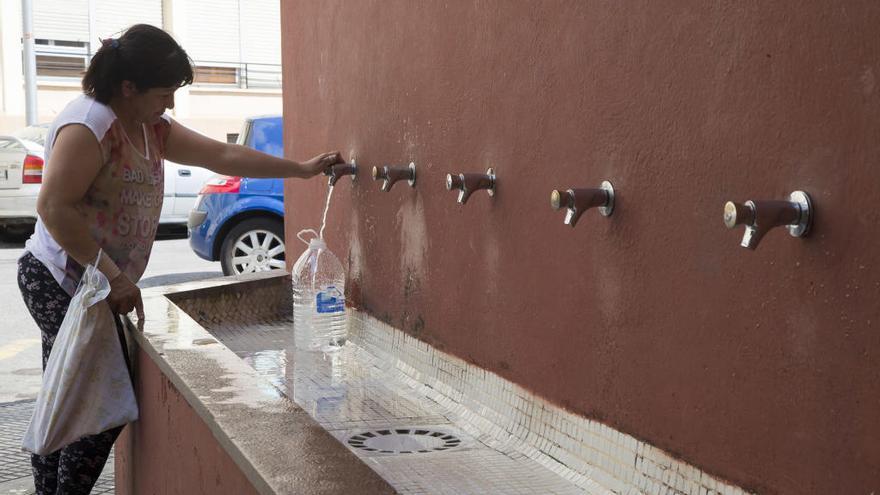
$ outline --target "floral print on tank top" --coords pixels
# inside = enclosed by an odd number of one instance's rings
[[[163,118],[156,124],[146,125],[146,156],[142,156],[127,137],[120,121],[114,121],[100,144],[105,162],[79,206],[79,210],[85,217],[93,238],[104,251],[133,282],[137,282],[145,270],[157,230],[164,194],[164,164],[165,144],[171,124]],[[67,273],[78,281],[83,269],[69,256]]]

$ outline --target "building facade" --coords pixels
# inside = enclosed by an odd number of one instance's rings
[[[67,102],[81,92],[80,81],[83,72],[104,38],[119,36],[129,25],[146,23],[161,27],[173,35],[193,59],[196,71],[194,84],[179,90],[176,95],[176,107],[169,113],[182,123],[220,140],[239,131],[244,116],[281,112],[281,88],[279,0],[33,0],[33,24],[37,72],[37,109],[39,122],[50,122]],[[0,133],[8,133],[25,125],[25,97],[22,64],[22,9],[20,0],[1,0],[0,6]]]

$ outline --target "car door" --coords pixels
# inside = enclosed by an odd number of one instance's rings
[[[194,206],[199,192],[204,184],[215,173],[207,169],[196,166],[174,164],[176,169],[173,179],[175,183],[175,197],[173,211],[173,215],[186,217]]]
[[[164,165],[164,194],[162,208],[160,218],[160,223],[172,223],[175,221],[174,216],[176,181],[177,170],[179,165],[171,161],[165,160]]]

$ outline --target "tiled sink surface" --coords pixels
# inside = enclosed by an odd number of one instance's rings
[[[292,306],[289,297],[253,287],[242,293],[245,298],[232,303],[235,295],[202,291],[197,298],[185,293],[171,296],[172,300],[204,326],[206,330],[286,396],[291,399],[402,494],[462,494],[467,493],[544,494],[583,493],[583,489],[515,450],[493,448],[468,433],[460,415],[421,393],[397,373],[396,359],[388,355],[374,355],[364,347],[366,335],[357,331],[341,350],[331,354],[298,351],[293,344]],[[245,314],[237,313],[237,308],[245,308]]]
[[[340,351],[329,355],[296,351],[292,343],[292,321],[281,321],[273,325],[265,324],[249,328],[247,333],[212,328],[212,333],[305,410],[340,441],[347,443],[351,437],[366,433],[362,446],[383,446],[378,441],[388,437],[387,448],[369,451],[349,445],[351,449],[403,494],[435,494],[492,493],[518,494],[583,493],[575,485],[518,452],[495,449],[470,436],[459,425],[464,426],[458,414],[425,396],[397,377],[382,358],[370,355],[354,343],[349,343]],[[422,438],[435,441],[434,433],[453,439],[451,444],[412,445]],[[395,436],[403,448],[392,448]]]
[[[350,340],[343,349],[330,355],[295,350],[289,277],[259,274],[240,281],[223,279],[185,284],[152,294],[149,307],[164,313],[163,324],[174,331],[162,330],[162,322],[149,324],[143,339],[161,361],[169,349],[209,355],[236,378],[224,381],[228,401],[244,403],[257,410],[264,407],[278,409],[289,399],[401,493],[559,493],[742,494],[743,492],[620,432],[561,410],[500,377],[441,352],[360,312],[349,311]],[[253,468],[258,474],[283,468],[284,458],[256,455]],[[183,365],[191,375],[198,372],[187,358],[165,366],[172,375]],[[275,434],[274,443],[293,440]],[[234,432],[239,442],[247,429]],[[204,400],[196,392],[190,401]],[[216,428],[237,428],[227,423]]]

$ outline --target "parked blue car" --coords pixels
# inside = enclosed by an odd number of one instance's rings
[[[285,252],[283,218],[283,180],[227,176],[215,176],[206,182],[188,219],[190,245],[198,256],[209,261],[220,261],[224,275],[229,275],[285,268]],[[282,139],[283,129],[282,118],[278,116],[262,116],[247,119],[236,143],[280,157],[283,153]]]

